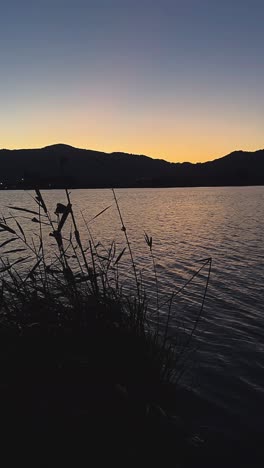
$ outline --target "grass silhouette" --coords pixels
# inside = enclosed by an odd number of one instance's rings
[[[156,297],[154,309],[150,304],[140,270],[136,264],[126,225],[114,189],[113,204],[117,210],[126,245],[120,252],[114,241],[107,249],[93,237],[88,222],[82,216],[89,242],[82,240],[83,234],[79,229],[69,191],[65,191],[66,203],[57,202],[54,213],[50,212],[40,190],[36,189],[34,198],[36,210],[18,206],[10,207],[10,215],[0,219],[2,241],[0,245],[1,263],[0,317],[2,402],[5,401],[6,427],[13,421],[11,431],[24,432],[24,420],[28,423],[35,442],[49,438],[51,448],[55,439],[65,446],[65,441],[77,443],[79,452],[87,443],[88,432],[93,432],[92,445],[103,439],[111,452],[115,445],[113,438],[118,440],[119,449],[132,450],[135,456],[141,451],[164,454],[158,447],[162,438],[168,444],[176,429],[171,432],[169,415],[172,385],[179,382],[187,365],[188,349],[203,310],[211,269],[211,259],[204,259],[199,268],[180,290],[172,293],[163,301],[160,296],[159,281],[155,261],[152,237],[145,232],[146,246],[149,250],[152,262]],[[207,272],[204,292],[200,308],[187,341],[183,347],[169,337],[173,301],[202,269]],[[127,253],[132,272],[131,289],[124,288],[120,267]],[[36,228],[33,236],[28,234],[22,224],[20,216],[29,218]],[[108,206],[92,219],[95,220],[111,207]],[[177,365],[185,361],[185,367]]]

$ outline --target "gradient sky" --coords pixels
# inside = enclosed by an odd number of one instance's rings
[[[224,155],[236,149],[255,150],[264,146],[264,0],[124,0],[33,0],[2,0],[0,14],[0,148],[40,147],[61,142],[80,147],[108,151],[123,151],[150,155],[173,161],[205,161]]]

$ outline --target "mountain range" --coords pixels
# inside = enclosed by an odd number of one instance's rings
[[[75,148],[71,146],[62,144],[57,144],[39,149],[30,149],[12,150],[4,149],[0,150],[0,188],[16,189],[21,188],[93,188],[116,187],[164,187],[207,186],[250,185],[264,185],[264,149],[253,152],[236,151],[218,159],[202,163],[174,163],[141,155],[136,155],[118,152],[110,153]]]

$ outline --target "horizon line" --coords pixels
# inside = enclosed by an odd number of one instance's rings
[[[172,161],[168,160],[163,157],[156,157],[150,156],[146,154],[140,153],[142,154],[136,153],[130,153],[123,151],[116,151],[108,152],[100,150],[96,150],[88,148],[83,148],[71,145],[67,143],[63,143],[54,143],[39,147],[17,148],[0,148],[0,151],[13,151],[40,150],[55,147],[62,146],[67,147],[78,150],[89,151],[107,154],[111,155],[116,153],[127,154],[133,156],[141,156],[156,160],[164,161],[171,164],[202,164],[215,161],[215,160],[223,158],[237,152],[250,153],[254,153],[260,151],[264,151],[264,148],[260,148],[256,150],[252,151],[245,150],[241,149],[237,149],[230,152],[225,155],[204,161],[192,161],[194,162],[188,161]]]

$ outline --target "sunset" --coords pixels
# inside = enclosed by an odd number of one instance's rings
[[[2,0],[0,11],[0,397],[2,467],[35,466],[49,468],[97,466],[203,468],[264,468],[264,104],[264,0]]]
[[[0,142],[2,148],[34,148],[56,143],[64,143],[83,148],[108,152],[119,151],[147,155],[175,162],[181,161],[200,162],[214,159],[236,150],[254,151],[263,148],[263,130],[264,122],[263,105],[264,57],[263,53],[264,33],[263,25],[264,7],[261,1],[165,1],[145,0],[132,2],[127,0],[81,1],[43,1],[38,2],[13,0],[1,6],[1,86],[0,91],[1,113]]]

